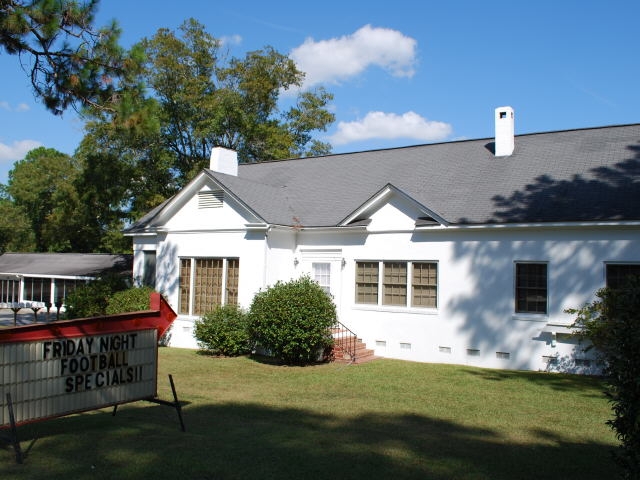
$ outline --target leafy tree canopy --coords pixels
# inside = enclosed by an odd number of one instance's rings
[[[33,233],[31,229],[31,225],[23,209],[19,207],[9,198],[5,187],[1,185],[0,202],[0,254],[9,251],[33,251],[35,248],[35,241]]]
[[[579,310],[573,309],[567,311],[577,315],[574,326],[578,328],[577,335],[587,338],[597,349],[599,355],[604,364],[604,372],[608,388],[606,392],[611,404],[614,418],[606,422],[613,428],[620,443],[616,458],[622,469],[622,479],[640,479],[640,357],[638,353],[640,349],[640,277],[629,277],[627,282],[618,288],[606,288],[597,292],[597,299]]]
[[[70,106],[79,107],[103,107],[112,100],[119,77],[131,66],[132,61],[118,45],[120,31],[115,23],[99,29],[93,26],[98,0],[79,2],[72,0],[0,0],[0,43],[7,54],[19,56],[22,66],[28,71],[35,94],[42,99],[46,107],[55,114],[60,114]]]
[[[79,2],[68,0],[0,0],[0,43],[7,53],[31,58],[31,80],[36,93],[55,114],[70,106],[83,107],[86,134],[73,158],[50,149],[36,149],[15,165],[0,205],[8,226],[11,219],[22,218],[21,229],[6,229],[0,220],[0,249],[22,243],[22,251],[120,252],[130,249],[130,242],[120,234],[123,227],[178,191],[207,165],[212,147],[221,146],[237,150],[240,161],[248,162],[329,153],[330,145],[314,139],[313,133],[325,130],[335,117],[326,109],[333,96],[322,89],[296,93],[282,102],[282,93],[299,89],[304,77],[291,59],[269,47],[249,53],[243,58],[229,58],[222,51],[220,42],[195,20],[189,19],[175,32],[164,28],[125,52],[117,44],[119,32],[115,24],[98,31],[91,26],[98,0]]]
[[[75,159],[54,149],[39,147],[29,152],[24,159],[17,162],[9,173],[9,179],[6,192],[13,203],[13,214],[27,223],[33,235],[33,243],[24,245],[19,250],[51,251],[61,252],[70,251],[84,252],[93,250],[84,243],[91,239],[83,235],[83,219],[78,216],[80,201],[76,187],[76,182],[84,167]]]
[[[249,53],[242,59],[225,57],[218,40],[205,31],[205,27],[193,19],[183,23],[177,32],[162,28],[152,37],[141,41],[133,50],[144,53],[144,67],[135,80],[122,92],[121,111],[119,115],[102,114],[88,124],[88,138],[93,150],[103,152],[115,149],[127,152],[126,161],[135,168],[142,167],[147,175],[156,176],[157,183],[145,182],[146,195],[152,192],[156,199],[167,196],[167,188],[175,190],[189,181],[198,171],[207,166],[211,150],[215,145],[237,150],[240,161],[248,162],[329,153],[330,145],[315,140],[311,133],[325,130],[335,117],[326,108],[333,96],[322,89],[300,93],[291,100],[292,107],[284,111],[279,106],[281,93],[301,86],[304,74],[298,70],[292,60],[270,47]],[[151,174],[150,166],[157,169]]]

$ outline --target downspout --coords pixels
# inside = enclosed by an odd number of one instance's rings
[[[269,248],[268,244],[269,240],[269,233],[273,227],[269,224],[265,233],[264,251],[263,256],[264,254],[263,265],[263,279],[262,288],[266,288],[266,281],[268,265],[267,266],[268,256],[268,252]]]

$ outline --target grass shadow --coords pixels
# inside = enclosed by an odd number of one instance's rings
[[[600,479],[611,473],[607,444],[569,442],[543,431],[537,432],[541,440],[534,446],[508,441],[495,431],[465,425],[461,422],[405,413],[392,414],[366,413],[350,418],[315,413],[299,409],[277,408],[254,404],[191,405],[183,410],[188,431],[182,434],[172,409],[160,406],[132,404],[120,408],[116,417],[105,410],[20,427],[19,434],[23,443],[36,441],[24,465],[14,465],[8,449],[0,454],[0,475],[2,479],[19,478],[39,479],[72,478],[110,479],[114,478],[265,479],[331,478],[458,479],[512,479],[567,478]]]
[[[499,382],[520,382],[525,381],[542,387],[549,388],[560,391],[573,392],[579,395],[584,396],[602,397],[605,386],[601,377],[597,377],[585,375],[555,373],[550,375],[545,372],[539,372],[517,371],[468,368],[463,370],[470,376],[479,377],[484,380]]]

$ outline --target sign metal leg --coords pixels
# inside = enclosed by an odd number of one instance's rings
[[[14,449],[16,461],[18,464],[22,464],[24,456],[21,450],[20,444],[18,440],[17,433],[17,429],[15,419],[11,394],[7,392],[6,397],[10,423],[10,434],[9,441],[12,445]]]

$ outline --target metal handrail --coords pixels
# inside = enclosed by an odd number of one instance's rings
[[[343,324],[336,320],[334,325],[331,330],[331,333],[334,340],[334,353],[337,346],[342,351],[344,356],[348,355],[348,356],[352,363],[356,361],[356,355],[357,335]]]

